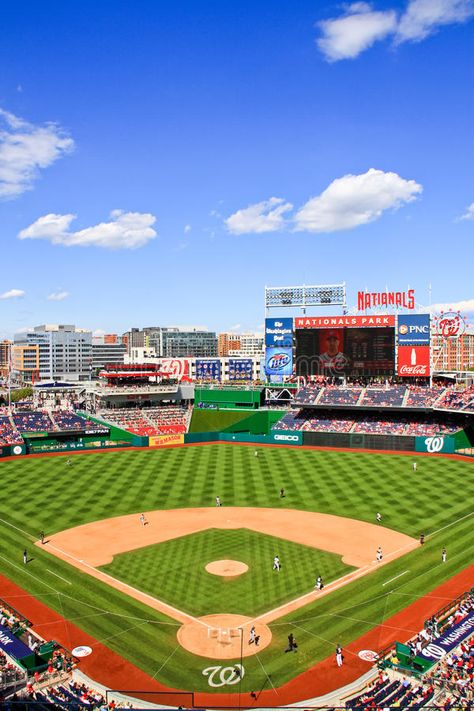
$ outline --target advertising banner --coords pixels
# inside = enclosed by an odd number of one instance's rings
[[[196,380],[221,380],[221,364],[220,359],[196,359]]]
[[[434,435],[436,436],[422,437],[416,437],[415,446],[416,452],[426,452],[431,454],[444,453],[453,453],[455,450],[455,442],[453,437],[442,435]]]
[[[395,315],[377,315],[371,316],[365,315],[363,316],[337,316],[315,317],[303,317],[295,318],[295,329],[337,328],[353,328],[362,327],[366,328],[385,327],[395,326]]]
[[[292,347],[293,343],[293,318],[265,318],[265,345],[269,347]]]
[[[398,341],[399,345],[414,346],[430,346],[430,314],[404,314],[398,316],[397,325]]]
[[[282,348],[270,347],[272,348],[266,348],[265,363],[265,373],[269,376],[273,376],[292,375],[293,371],[293,352],[291,347],[287,348],[280,347]]]
[[[10,629],[0,624],[0,649],[2,650],[15,659],[20,660],[33,654],[30,648],[14,636]]]
[[[294,445],[301,445],[303,442],[303,433],[300,431],[288,431],[284,430],[278,431],[273,429],[270,433],[269,437],[271,441],[277,444]]]
[[[190,362],[188,359],[180,358],[163,358],[161,361],[161,372],[172,378],[179,380],[190,377]]]
[[[243,359],[245,358],[240,359],[230,358],[228,362],[228,374],[229,380],[253,380],[253,362],[251,358]]]
[[[403,345],[398,347],[398,375],[401,377],[430,377],[430,346],[405,346]]]
[[[164,435],[149,436],[149,447],[161,447],[175,445],[180,445],[184,444],[184,434],[168,434]]]
[[[474,611],[471,611],[465,618],[458,623],[450,627],[441,635],[422,649],[419,655],[427,659],[438,661],[460,644],[474,632]]]

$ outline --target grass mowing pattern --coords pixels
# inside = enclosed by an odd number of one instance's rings
[[[321,575],[325,584],[355,569],[342,563],[341,557],[330,553],[245,529],[230,530],[210,529],[204,531],[115,556],[113,562],[100,568],[105,572],[194,616],[221,613],[233,613],[254,616],[274,608],[287,601],[309,592],[313,588],[317,575]],[[238,560],[247,564],[249,569],[246,573],[234,578],[225,578],[208,573],[204,568],[210,561],[226,559]],[[272,570],[274,555],[279,555],[281,566],[280,572]]]
[[[333,652],[336,643],[346,644],[472,563],[474,480],[472,462],[432,457],[417,457],[418,472],[412,472],[412,457],[393,455],[273,448],[259,448],[260,457],[254,457],[255,446],[212,445],[163,450],[120,451],[72,456],[73,466],[66,466],[67,457],[22,458],[0,462],[2,494],[0,502],[0,568],[6,575],[54,609],[164,683],[176,688],[212,691],[201,672],[209,663],[176,647],[176,622],[90,577],[41,550],[32,547],[30,533],[35,539],[42,528],[47,534],[94,520],[147,510],[215,505],[215,495],[220,495],[224,505],[280,507],[331,513],[373,522],[377,510],[383,514],[383,524],[413,536],[423,531],[428,537],[425,546],[271,625],[275,641],[257,656],[246,659],[242,691],[264,688],[269,673],[276,687]],[[291,655],[291,664],[283,652],[288,632],[293,631],[299,643],[298,654]],[[22,552],[26,546],[35,559],[25,568],[22,562]],[[384,588],[382,583],[407,569],[410,573]],[[448,548],[448,562],[442,566],[439,553],[444,545]],[[68,585],[49,573],[48,568],[73,583]],[[286,499],[278,498],[281,485],[286,489]],[[450,527],[430,538],[430,534],[446,526]]]

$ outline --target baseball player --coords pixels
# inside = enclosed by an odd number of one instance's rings
[[[219,507],[222,505],[221,502],[221,500],[219,496],[216,496],[216,506]]]
[[[379,546],[376,553],[376,560],[377,562],[381,562],[383,557],[382,548]]]
[[[381,513],[379,512],[377,512],[376,515],[376,521],[380,523],[382,519]]]
[[[277,554],[274,558],[273,565],[273,570],[275,570],[280,571],[281,567],[280,560],[278,555]]]
[[[255,626],[252,626],[250,630],[249,641],[248,643],[251,644],[255,643],[256,639],[256,631]]]

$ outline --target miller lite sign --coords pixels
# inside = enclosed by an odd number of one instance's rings
[[[407,346],[403,345],[398,347],[398,367],[397,372],[400,377],[430,377],[430,346]]]
[[[293,354],[291,348],[266,348],[265,361],[265,371],[266,375],[292,375],[293,369]]]

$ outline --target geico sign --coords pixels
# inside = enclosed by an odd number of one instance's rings
[[[299,442],[299,436],[297,435],[291,435],[275,434],[274,436],[274,440],[279,441],[284,441]]]
[[[429,437],[425,439],[425,443],[428,453],[434,453],[439,452],[443,449],[444,443],[444,438],[440,436],[436,436],[434,437]]]

